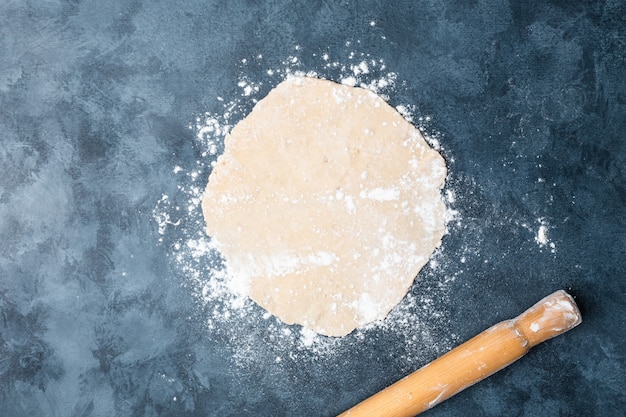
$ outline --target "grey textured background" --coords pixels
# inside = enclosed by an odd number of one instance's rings
[[[332,416],[430,360],[451,343],[465,340],[493,323],[514,316],[553,290],[565,287],[578,296],[585,322],[573,331],[539,346],[520,362],[431,410],[431,416],[626,416],[625,206],[626,202],[626,4],[622,2],[505,1],[307,2],[92,0],[0,0],[0,416]],[[378,328],[345,339],[331,356],[305,351],[280,366],[261,358],[244,369],[233,365],[233,334],[247,335],[248,344],[271,344],[271,330],[245,322],[240,333],[206,328],[209,310],[198,305],[183,270],[173,263],[170,243],[177,239],[175,230],[161,239],[152,213],[162,193],[181,204],[186,202],[172,167],[192,168],[204,150],[189,127],[198,113],[223,111],[216,97],[232,100],[242,95],[236,84],[243,75],[263,82],[261,96],[278,81],[265,73],[296,53],[301,67],[331,78],[338,75],[324,66],[319,54],[329,52],[349,65],[353,49],[383,59],[400,83],[388,93],[391,104],[413,104],[417,115],[433,116],[424,129],[438,133],[451,171],[447,188],[454,191],[462,226],[452,226],[440,252],[446,261],[438,268],[426,267],[411,293],[432,295],[447,320],[421,321],[433,339],[407,361],[402,339]],[[538,219],[545,221],[555,252],[534,242]],[[446,299],[437,301],[439,283],[454,274]],[[240,61],[260,55],[263,62],[243,67]],[[206,183],[208,169],[194,185]]]

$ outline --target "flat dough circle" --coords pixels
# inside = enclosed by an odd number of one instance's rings
[[[292,77],[283,82],[257,103],[251,113],[233,128],[225,140],[225,151],[218,159],[210,176],[202,202],[207,231],[223,255],[234,286],[287,324],[296,323],[325,335],[342,336],[365,324],[382,319],[402,300],[420,270],[440,243],[445,230],[445,207],[440,193],[446,177],[445,162],[438,152],[429,147],[418,130],[373,92],[314,78]]]

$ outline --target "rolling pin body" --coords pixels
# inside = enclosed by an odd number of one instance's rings
[[[573,328],[581,322],[580,314],[576,305],[571,297],[563,291],[557,291],[539,302],[515,319],[504,321],[493,326],[432,362],[338,416],[341,417],[412,417],[424,411],[503,368],[520,358],[533,346]]]

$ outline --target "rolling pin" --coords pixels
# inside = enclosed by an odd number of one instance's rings
[[[581,315],[572,297],[563,290],[559,290],[543,299],[516,318],[498,323],[411,374],[341,414],[337,417],[412,417],[431,408],[446,399],[502,369],[520,358],[534,346],[569,330],[581,323]]]

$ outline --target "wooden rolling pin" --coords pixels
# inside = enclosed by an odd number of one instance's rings
[[[567,331],[581,323],[581,315],[572,297],[564,291],[560,290],[546,297],[516,318],[495,325],[401,380],[344,412],[338,417],[412,417],[433,407],[437,404],[500,370],[523,356],[531,347]]]

